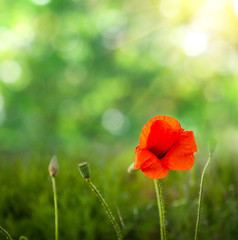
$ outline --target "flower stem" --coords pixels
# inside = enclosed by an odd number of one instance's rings
[[[161,240],[166,240],[166,225],[165,212],[164,208],[163,193],[162,184],[160,180],[156,180],[155,178],[154,182],[155,188],[157,199],[157,203],[159,212],[160,222],[160,230]]]
[[[122,240],[122,235],[118,225],[113,215],[106,202],[96,187],[91,181],[89,178],[85,180],[88,182],[88,183],[93,192],[95,192],[95,193],[98,198],[100,202],[103,206],[105,209],[110,221],[111,221],[112,224],[115,230],[117,235],[117,239],[120,240]]]
[[[58,240],[58,213],[57,200],[56,187],[56,183],[55,178],[56,177],[52,176],[52,185],[53,189],[54,201],[55,217],[55,240]]]
[[[204,178],[206,170],[209,164],[212,157],[212,153],[209,153],[209,156],[206,164],[203,170],[201,178],[200,187],[199,196],[198,205],[197,218],[195,232],[194,240],[197,240],[199,226],[200,218],[201,209],[202,201],[203,188],[204,182]]]

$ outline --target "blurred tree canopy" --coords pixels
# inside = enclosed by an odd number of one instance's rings
[[[2,154],[31,153],[39,152],[48,153],[60,152],[69,156],[86,155],[93,151],[99,155],[114,148],[127,148],[136,146],[141,128],[147,120],[156,115],[168,115],[178,118],[183,128],[194,130],[201,144],[208,134],[216,135],[228,149],[237,152],[238,134],[237,120],[238,116],[238,40],[237,36],[238,12],[238,1],[193,0],[129,1],[97,0],[1,0],[0,6],[0,146]]]

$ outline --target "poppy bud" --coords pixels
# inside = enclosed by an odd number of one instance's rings
[[[58,161],[57,162],[57,157],[54,155],[51,160],[49,166],[49,173],[51,177],[55,177],[58,172],[59,168]]]
[[[217,145],[217,140],[215,138],[211,137],[209,140],[208,144],[208,148],[210,153],[214,153]]]
[[[91,175],[90,167],[89,166],[88,162],[84,162],[79,164],[78,163],[78,167],[79,171],[81,174],[85,179],[89,179]]]
[[[129,165],[127,172],[128,170],[128,173],[136,172],[134,165],[134,161],[131,165],[130,163],[130,167]]]
[[[20,236],[19,240],[28,240],[28,238],[24,236]]]

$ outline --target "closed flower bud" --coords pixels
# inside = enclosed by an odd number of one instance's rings
[[[19,240],[28,240],[28,238],[24,236],[20,236]]]
[[[129,166],[127,171],[129,172],[127,173],[131,173],[136,172],[134,165],[134,162]]]
[[[91,175],[90,167],[89,166],[88,162],[84,162],[79,164],[78,163],[78,167],[79,171],[81,174],[85,179],[89,179]]]
[[[53,156],[50,162],[49,167],[49,173],[51,177],[55,177],[58,172],[59,168],[58,161],[57,162],[57,157],[55,156]]]

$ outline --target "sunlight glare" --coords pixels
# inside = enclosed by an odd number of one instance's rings
[[[185,54],[189,56],[198,56],[204,53],[207,49],[207,35],[201,32],[192,32],[188,34],[187,34],[184,39],[183,42],[182,47],[184,51]]]
[[[218,0],[220,1],[214,0],[209,0],[206,2],[206,6],[209,10],[216,11],[221,11],[225,9],[223,8],[225,8],[227,4],[227,0]]]
[[[165,17],[170,18],[176,17],[180,12],[181,8],[181,1],[179,0],[162,0],[160,4],[159,5],[159,9],[160,11]]]
[[[238,0],[234,0],[233,3],[235,12],[238,13]]]

